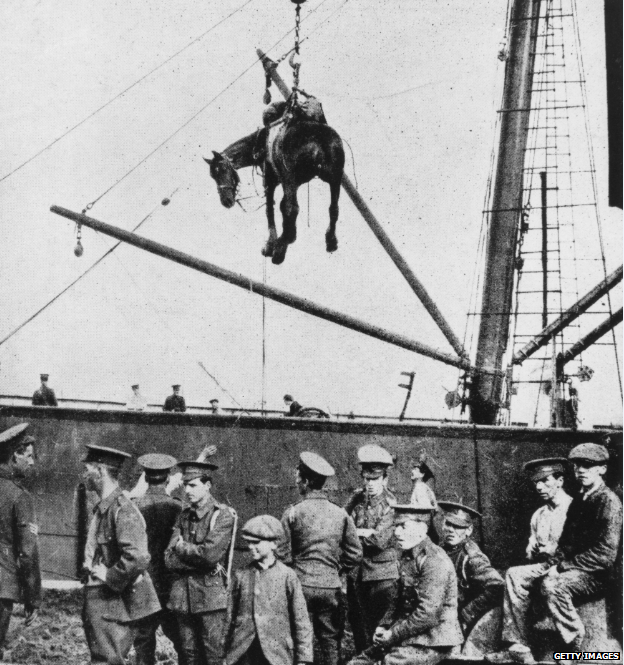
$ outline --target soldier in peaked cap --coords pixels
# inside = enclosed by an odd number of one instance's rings
[[[278,541],[285,536],[280,521],[269,515],[261,515],[248,520],[240,533],[249,547],[252,560],[248,566],[236,572],[230,594],[226,638],[226,665],[291,665],[313,661],[312,628],[300,583],[295,572],[276,559],[275,554]]]
[[[150,559],[145,521],[137,508],[121,490],[118,479],[121,467],[132,456],[122,451],[107,447],[87,445],[84,478],[86,488],[97,493],[101,501],[96,505],[88,533],[84,556],[84,591],[83,624],[92,662],[113,665],[123,665],[132,645],[138,623],[161,609],[150,575],[147,570]]]
[[[219,469],[217,465],[209,462],[185,461],[178,464],[184,474],[182,478],[186,496],[190,505],[180,513],[165,553],[165,563],[173,575],[173,579],[168,606],[176,615],[180,637],[181,659],[186,665],[223,665],[223,635],[226,619],[227,597],[227,587],[233,552],[237,515],[230,507],[215,500],[211,493],[213,472]]]
[[[373,638],[374,646],[368,649],[351,661],[350,665],[370,665],[381,660],[385,665],[416,664],[435,664],[448,656],[453,646],[461,644],[463,639],[457,616],[457,583],[453,564],[443,550],[428,539],[427,532],[433,508],[394,504],[395,534],[401,550],[397,595],[376,630]]]
[[[29,424],[22,423],[0,433],[0,538],[3,554],[0,558],[0,661],[2,658],[3,650],[13,608],[14,602],[24,602],[26,614],[26,625],[30,625],[35,619],[41,600],[41,580],[37,539],[38,529],[33,498],[31,494],[21,486],[20,481],[34,464],[34,438],[26,433]]]
[[[296,471],[296,484],[302,497],[300,501],[286,510],[282,518],[285,536],[278,549],[278,557],[295,569],[301,583],[315,634],[321,651],[321,665],[338,665],[343,622],[341,612],[341,591],[340,572],[347,572],[357,566],[362,557],[362,549],[353,521],[346,511],[330,501],[322,490],[327,478],[334,475],[335,471],[325,459],[313,452],[302,452]]]
[[[454,565],[458,581],[458,608],[460,624],[466,636],[477,621],[489,610],[501,604],[503,598],[504,584],[502,577],[492,566],[489,560],[472,538],[474,520],[482,516],[475,510],[458,502],[441,501],[437,503],[444,512],[443,541],[442,546]]]
[[[186,412],[186,407],[184,397],[180,395],[181,384],[173,384],[172,386],[173,394],[167,397],[163,407],[163,411],[170,412]]]
[[[172,583],[171,574],[165,566],[164,553],[171,538],[176,521],[182,510],[182,503],[166,494],[166,486],[171,471],[178,461],[170,455],[151,453],[139,457],[138,462],[145,474],[147,489],[144,495],[135,499],[135,504],[145,519],[148,543],[148,549],[151,559],[148,569],[161,605],[161,611],[146,618],[138,628],[134,643],[136,654],[136,665],[154,665],[156,654],[156,632],[160,625],[164,634],[174,645],[176,653],[180,652],[176,617],[167,607]]]
[[[573,448],[567,457],[573,465],[575,477],[580,487],[569,507],[562,534],[548,574],[543,580],[541,590],[554,623],[564,642],[574,651],[582,651],[585,628],[574,605],[589,597],[604,594],[618,556],[622,530],[622,505],[617,495],[605,485],[604,479],[610,454],[602,444],[584,443]]]
[[[523,468],[540,498],[544,503],[532,516],[530,526],[530,535],[526,551],[528,564],[509,568],[505,574],[504,613],[502,639],[509,644],[508,650],[489,656],[491,660],[512,658],[532,662],[533,658],[529,646],[530,631],[528,620],[533,590],[539,588],[552,563],[552,559],[558,545],[572,498],[563,489],[566,459],[557,457],[535,459],[526,463]]]
[[[40,374],[41,386],[33,394],[32,401],[32,405],[41,406],[48,406],[57,407],[58,403],[53,389],[49,388],[47,384],[49,379],[49,374]]]
[[[363,551],[363,558],[360,564],[352,570],[347,579],[348,616],[353,632],[355,647],[358,653],[371,646],[375,629],[387,610],[396,592],[396,581],[398,577],[397,553],[394,541],[394,512],[391,505],[396,503],[395,497],[386,487],[388,470],[394,463],[389,451],[375,444],[368,444],[357,450],[364,486],[353,494],[345,508],[354,521]]]

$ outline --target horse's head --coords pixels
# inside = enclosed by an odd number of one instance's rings
[[[238,174],[228,157],[214,151],[212,159],[203,158],[209,164],[211,177],[216,181],[221,202],[224,207],[229,208],[233,207],[236,202],[236,196],[240,181]]]

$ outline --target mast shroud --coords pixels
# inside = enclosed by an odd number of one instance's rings
[[[512,10],[509,53],[506,65],[497,167],[488,233],[485,274],[481,310],[481,317],[476,360],[477,373],[473,380],[471,390],[471,420],[477,424],[495,425],[501,400],[503,381],[501,374],[503,358],[508,342],[512,303],[518,230],[521,214],[524,164],[530,114],[535,55],[541,0],[516,0]]]

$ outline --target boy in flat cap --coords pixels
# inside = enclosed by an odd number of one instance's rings
[[[49,378],[49,374],[40,374],[41,386],[33,394],[32,401],[32,405],[57,407],[58,403],[53,389],[49,388],[47,384]]]
[[[166,485],[172,468],[177,464],[177,460],[170,455],[151,453],[139,457],[138,462],[145,474],[147,489],[144,495],[134,500],[145,521],[150,559],[148,570],[162,608],[158,613],[148,616],[138,627],[134,643],[136,654],[136,665],[154,665],[156,654],[156,632],[160,625],[164,634],[173,644],[179,654],[179,641],[176,617],[167,607],[172,583],[171,574],[165,565],[164,554],[172,535],[174,526],[182,509],[182,503],[166,494]]]
[[[515,660],[533,661],[529,646],[530,631],[529,622],[529,613],[532,603],[532,590],[538,588],[549,569],[551,560],[557,548],[572,498],[563,489],[566,459],[562,458],[544,458],[529,461],[524,465],[524,469],[540,498],[545,503],[532,515],[529,540],[526,553],[529,564],[509,568],[505,576],[504,613],[502,640],[509,644],[508,650],[498,654],[490,655],[489,659],[508,659],[513,656]]]
[[[420,508],[410,505],[395,505],[395,534],[401,550],[399,583],[397,595],[376,630],[373,639],[374,645],[352,660],[349,665],[370,665],[381,660],[384,665],[434,665],[449,655],[453,647],[462,643],[463,639],[457,616],[457,579],[451,561],[441,548],[431,542],[427,535],[431,519],[432,508]]]
[[[388,470],[394,463],[389,451],[375,444],[368,444],[357,450],[364,486],[353,494],[345,508],[354,521],[363,551],[363,561],[349,573],[347,581],[348,616],[353,633],[355,648],[358,653],[371,646],[374,631],[388,608],[396,591],[396,582],[398,575],[397,553],[394,540],[394,512],[391,505],[396,503],[395,497],[386,487]]]
[[[3,656],[3,651],[14,603],[23,601],[26,613],[26,625],[30,625],[35,618],[41,601],[41,580],[37,537],[38,529],[33,498],[31,494],[21,486],[20,480],[26,476],[34,464],[34,438],[25,434],[29,424],[23,423],[10,428],[0,434],[0,540],[4,554],[0,558],[0,661]]]
[[[438,505],[444,511],[443,540],[442,546],[454,565],[458,581],[458,604],[459,618],[463,633],[466,637],[474,625],[485,613],[502,603],[504,590],[503,578],[492,566],[489,560],[472,538],[474,520],[482,516],[475,510],[458,502],[439,501]]]
[[[165,553],[165,564],[173,574],[173,578],[168,607],[175,612],[180,636],[181,659],[185,665],[223,665],[223,643],[227,603],[227,586],[236,526],[236,514],[229,506],[217,502],[211,494],[212,474],[219,466],[207,462],[187,461],[177,464],[182,469],[185,494],[190,505],[182,511],[178,518],[170,541]]]
[[[123,665],[132,645],[137,622],[160,610],[160,604],[147,568],[150,561],[145,522],[139,510],[121,490],[118,479],[123,463],[130,457],[127,453],[107,447],[87,445],[84,478],[86,488],[97,493],[100,500],[96,507],[89,527],[84,557],[84,589],[83,624],[92,662],[110,665]]]
[[[284,512],[282,519],[285,537],[278,548],[278,557],[294,568],[301,582],[315,636],[318,642],[321,654],[321,665],[337,665],[339,659],[340,641],[344,626],[341,610],[341,588],[340,573],[351,571],[362,559],[362,549],[353,521],[344,509],[331,502],[323,490],[327,478],[334,475],[335,471],[323,457],[311,452],[302,452],[296,472],[296,483],[302,499]]]
[[[607,583],[618,555],[622,531],[622,505],[618,497],[603,483],[610,454],[603,445],[592,443],[583,443],[572,449],[567,458],[573,463],[575,477],[581,487],[570,504],[557,550],[550,569],[542,584],[542,593],[553,621],[564,642],[574,651],[581,651],[586,630],[573,603],[598,595],[604,595]]]
[[[301,586],[295,572],[276,559],[275,554],[277,542],[285,536],[280,521],[269,515],[261,515],[248,520],[240,533],[248,546],[252,559],[249,565],[236,572],[230,592],[225,647],[227,665],[293,665],[313,662],[312,628]]]
[[[173,394],[167,397],[163,406],[163,411],[168,412],[186,412],[186,406],[184,397],[180,395],[181,384],[173,384],[172,386]]]

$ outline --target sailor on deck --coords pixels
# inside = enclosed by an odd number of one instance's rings
[[[163,407],[163,411],[172,412],[186,412],[186,406],[184,398],[180,394],[180,384],[172,384],[173,394],[167,397]]]
[[[54,390],[48,387],[47,383],[49,379],[49,374],[40,374],[41,385],[40,388],[34,392],[32,399],[32,405],[39,406],[46,406],[57,407],[58,405]]]

